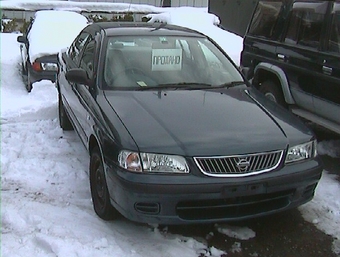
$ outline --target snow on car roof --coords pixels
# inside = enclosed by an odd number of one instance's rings
[[[31,63],[38,58],[45,55],[56,54],[63,48],[68,47],[79,33],[88,23],[87,18],[77,12],[67,11],[45,10],[36,12],[33,24],[28,36],[29,44],[29,54]]]

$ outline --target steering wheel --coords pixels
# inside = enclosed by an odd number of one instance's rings
[[[148,78],[150,79],[150,78],[142,69],[135,67],[126,67],[126,68],[116,73],[111,77],[109,81],[108,81],[110,85],[114,86],[118,86],[116,85],[114,85],[117,81],[122,80],[122,81],[118,87],[126,87],[126,85],[131,85],[132,82],[135,83],[137,82],[132,80],[134,80],[134,79],[131,75],[135,74],[138,75],[138,74]]]
[[[145,72],[141,69],[136,67],[127,67],[123,72],[127,73],[128,75],[129,73],[136,74],[140,74],[146,76],[147,76]]]

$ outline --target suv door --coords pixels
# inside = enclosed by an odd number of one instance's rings
[[[330,25],[327,30],[329,36],[326,37],[325,50],[320,53],[319,63],[318,64],[320,68],[320,74],[317,80],[317,87],[314,93],[314,99],[315,113],[332,121],[340,125],[340,115],[339,117],[340,109],[340,0],[335,3],[333,3],[331,15],[329,21]]]
[[[294,99],[297,106],[303,109],[314,112],[313,96],[319,87],[318,81],[322,68],[322,59],[320,50],[322,41],[326,27],[326,15],[328,8],[328,1],[295,1],[292,8],[285,34],[282,39],[282,44],[278,44],[276,58],[281,62],[281,66],[285,72],[290,84],[290,91]]]
[[[272,60],[276,60],[275,54],[278,37],[281,33],[283,27],[281,14],[285,12],[286,5],[280,0],[261,0],[258,4],[253,15],[249,30],[244,40],[244,48],[241,55],[241,62],[243,67],[251,68],[245,72],[248,79],[251,79],[254,75],[254,69],[260,62],[272,63]]]

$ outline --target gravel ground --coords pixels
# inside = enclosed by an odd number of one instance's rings
[[[179,234],[186,236],[192,237],[198,240],[203,240],[207,242],[209,246],[213,246],[226,252],[228,257],[280,257],[338,257],[332,250],[332,246],[333,238],[325,234],[319,230],[311,223],[304,221],[299,211],[295,209],[278,214],[256,219],[234,223],[229,223],[229,225],[243,227],[248,227],[256,233],[255,237],[247,240],[243,240],[232,238],[218,232],[213,225],[173,226],[168,227],[168,232]]]

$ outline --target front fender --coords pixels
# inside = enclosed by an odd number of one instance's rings
[[[285,72],[279,67],[268,63],[262,62],[261,62],[255,67],[254,72],[254,78],[258,75],[260,71],[264,70],[271,73],[278,78],[278,80],[280,83],[286,103],[291,104],[295,104],[295,102],[291,94],[288,80],[287,79]]]

